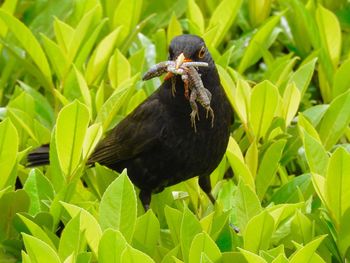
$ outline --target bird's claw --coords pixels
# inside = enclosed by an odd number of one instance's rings
[[[199,117],[198,112],[193,110],[190,114],[191,123],[191,127],[193,127],[195,132],[197,132],[196,125],[196,115],[198,120],[199,120]]]
[[[211,121],[211,127],[215,126],[214,125],[214,113],[211,107],[209,106],[207,109],[206,113],[206,117],[207,119],[210,113]]]

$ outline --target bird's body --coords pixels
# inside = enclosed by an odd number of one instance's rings
[[[105,138],[99,143],[88,161],[89,164],[99,163],[119,172],[126,168],[130,179],[140,190],[140,199],[147,210],[150,202],[151,194],[162,191],[166,187],[199,175],[199,184],[212,200],[209,176],[222,159],[227,146],[229,135],[229,129],[232,118],[232,111],[219,79],[215,64],[208,53],[203,61],[208,62],[209,67],[203,67],[199,69],[203,83],[212,95],[211,106],[215,114],[215,120],[212,128],[211,120],[206,118],[207,111],[200,106],[198,111],[200,119],[197,123],[197,133],[192,129],[190,118],[191,108],[188,101],[183,94],[184,86],[181,76],[176,76],[176,96],[172,96],[172,80],[168,79],[149,97],[107,134]],[[174,39],[170,48],[170,58],[175,58],[179,54],[171,54],[173,51],[182,52],[186,55],[193,55],[191,41],[195,45],[204,45],[203,40],[196,36],[184,35]]]

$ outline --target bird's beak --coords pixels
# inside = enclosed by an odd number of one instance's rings
[[[175,68],[177,69],[185,62],[191,62],[192,60],[185,57],[183,53],[182,53],[176,58],[175,63]]]

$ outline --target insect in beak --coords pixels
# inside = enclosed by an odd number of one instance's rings
[[[185,59],[185,57],[183,53],[182,53],[176,58],[175,65],[175,69],[178,69],[183,63]]]
[[[184,62],[192,62],[192,60],[185,57],[183,53],[182,53],[176,58],[175,63],[175,68],[176,70],[180,68]],[[167,80],[173,77],[175,75],[171,72],[168,72],[165,77],[164,80]]]

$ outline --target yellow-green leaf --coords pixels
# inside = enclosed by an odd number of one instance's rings
[[[85,135],[89,121],[89,114],[88,110],[86,106],[77,101],[75,101],[70,104],[66,106],[62,109],[58,115],[56,126],[56,139],[57,151],[59,162],[63,172],[68,176],[72,175],[72,174],[79,164],[82,156],[82,148]]]

